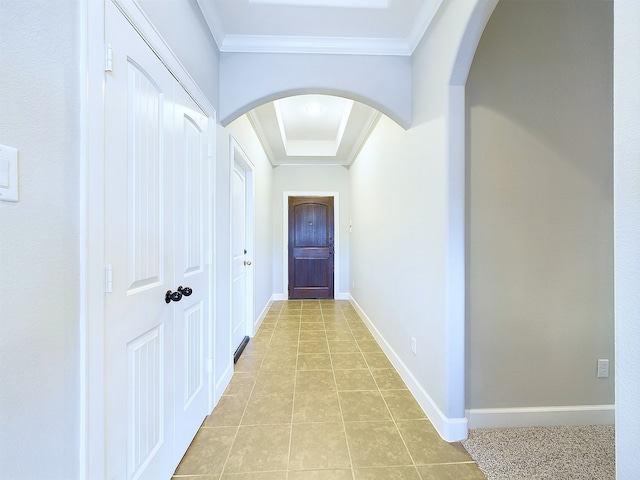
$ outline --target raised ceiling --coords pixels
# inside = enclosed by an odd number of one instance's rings
[[[443,0],[197,0],[221,53],[279,53],[389,55],[408,56],[412,54]],[[257,108],[247,115],[273,165],[298,164],[329,164],[350,165],[381,113],[363,104],[345,99],[320,95],[304,95],[275,101]]]
[[[197,0],[221,52],[336,53],[411,55],[443,0]]]

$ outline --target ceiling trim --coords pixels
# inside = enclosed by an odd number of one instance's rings
[[[275,156],[273,151],[269,143],[265,139],[268,137],[262,128],[262,123],[257,119],[256,115],[255,110],[251,110],[246,114],[249,121],[251,125],[256,133],[259,140],[268,159],[272,166],[275,166],[274,160]]]
[[[327,7],[350,8],[383,9],[389,9],[389,0],[248,0],[249,3],[260,4],[280,5],[299,6],[314,6]]]
[[[414,50],[415,50],[422,39],[441,6],[444,0],[440,0],[436,2],[426,2],[417,17],[414,27],[408,35],[407,40],[412,55]]]
[[[248,35],[230,35],[225,35],[219,48],[221,52],[230,53],[277,53],[300,54],[336,54],[409,56],[413,53],[409,40],[397,38],[368,38],[334,37],[290,36]]]

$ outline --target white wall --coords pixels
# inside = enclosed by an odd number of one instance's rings
[[[79,386],[80,332],[80,212],[81,68],[81,7],[78,1],[59,2],[6,0],[0,4],[0,119],[0,144],[19,149],[20,202],[0,204],[0,356],[0,478],[63,479],[76,478],[79,470],[80,400]]]
[[[219,62],[219,51],[196,0],[183,0],[179,1],[163,0],[136,0],[166,42],[214,107],[219,111],[219,86],[218,82]]]
[[[466,437],[466,423],[464,418],[463,317],[454,318],[450,304],[464,304],[463,290],[451,286],[451,259],[455,254],[462,256],[450,238],[449,223],[454,213],[450,200],[451,177],[448,153],[449,88],[463,37],[476,2],[448,2],[442,6],[413,56],[412,88],[413,126],[406,133],[386,119],[381,120],[351,169],[353,231],[351,247],[351,275],[355,285],[352,296],[386,343],[386,351],[403,374],[410,387],[444,439],[454,440]],[[411,337],[416,337],[417,355],[410,353]],[[456,181],[463,182],[463,177],[455,177]]]
[[[252,254],[252,262],[255,274],[255,321],[268,304],[274,291],[273,282],[273,211],[271,203],[273,185],[273,168],[263,149],[257,136],[246,116],[243,116],[228,126],[226,130],[230,132],[254,165],[255,222],[254,226],[255,250]]]
[[[615,264],[616,364],[616,461],[617,479],[622,480],[640,478],[640,463],[637,458],[637,441],[640,424],[640,349],[640,251],[638,244],[640,233],[640,199],[637,194],[640,181],[640,90],[638,86],[640,82],[640,29],[640,4],[635,0],[615,0],[614,5],[615,44],[614,57],[614,105],[615,211]]]
[[[220,121],[225,125],[250,110],[262,104],[282,97],[307,93],[320,93],[348,97],[376,108],[407,127],[411,122],[411,57],[360,55],[331,55],[220,53]]]
[[[273,281],[274,293],[281,298],[288,298],[288,292],[285,286],[289,273],[283,270],[283,249],[288,241],[283,232],[284,192],[318,192],[322,193],[331,192],[339,192],[339,217],[338,221],[339,233],[339,255],[336,260],[339,271],[334,286],[334,296],[339,297],[346,297],[349,291],[349,258],[350,246],[349,229],[350,211],[349,172],[344,166],[328,165],[307,165],[303,166],[280,166],[274,169],[273,194],[272,200],[273,220]]]
[[[571,2],[503,1],[498,4],[485,30],[474,59],[466,89],[468,123],[467,210],[468,259],[467,282],[467,408],[609,405],[614,404],[613,283],[613,126],[612,83],[613,39],[612,2],[592,1]],[[611,378],[596,378],[596,364],[599,358],[611,359]]]

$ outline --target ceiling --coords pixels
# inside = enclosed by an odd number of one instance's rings
[[[209,27],[221,52],[318,53],[410,56],[413,52],[443,0],[197,0]],[[378,111],[360,103],[345,99],[321,95],[305,95],[278,100],[257,108],[247,114],[267,154],[274,165],[295,164],[330,164],[349,165],[357,154],[380,115]]]

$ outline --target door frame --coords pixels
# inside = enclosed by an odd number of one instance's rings
[[[254,320],[255,298],[255,193],[254,171],[255,166],[233,135],[229,135],[230,164],[229,187],[229,218],[233,221],[232,201],[233,195],[233,177],[236,164],[245,172],[245,202],[246,214],[245,218],[246,228],[245,232],[248,258],[253,264],[251,268],[247,268],[245,274],[246,301],[245,306],[245,335],[252,337],[255,332]],[[233,308],[233,286],[232,256],[230,253],[229,258],[230,286],[229,308]],[[238,346],[232,344],[232,334],[233,326],[231,323],[230,327],[229,340],[230,349],[232,356]],[[229,245],[233,246],[233,228],[229,228]],[[230,312],[229,321],[233,323],[233,312]]]
[[[106,0],[100,1],[84,0],[81,4],[81,22],[83,34],[81,40],[81,69],[83,91],[81,109],[81,172],[80,189],[81,193],[80,232],[80,268],[81,272],[80,311],[79,406],[80,421],[78,478],[104,478],[107,460],[105,455],[106,411],[103,390],[105,379],[104,340],[105,308],[105,245],[104,241],[105,201],[105,155],[104,116],[105,112],[103,87],[105,72],[105,6],[110,1],[117,7],[201,109],[208,118],[211,146],[215,145],[216,110],[157,31],[135,0]],[[215,321],[213,298],[210,292],[209,327],[210,337],[207,344],[209,358],[213,350],[212,332]],[[215,188],[213,148],[210,152],[207,179],[210,183],[210,197],[213,198]],[[208,259],[212,259],[211,251],[214,239],[215,218],[205,227],[210,243],[206,248]],[[213,408],[213,371],[206,368],[210,408]],[[209,282],[212,289],[214,266],[210,260]]]
[[[334,269],[333,273],[334,291],[334,299],[339,300],[349,300],[349,294],[341,293],[339,281],[340,277],[340,244],[341,242],[339,224],[340,226],[340,213],[339,192],[333,191],[329,192],[321,191],[283,191],[283,223],[282,242],[283,246],[282,253],[283,264],[282,277],[282,299],[288,299],[289,263],[289,230],[288,211],[289,197],[333,197],[334,207]]]

